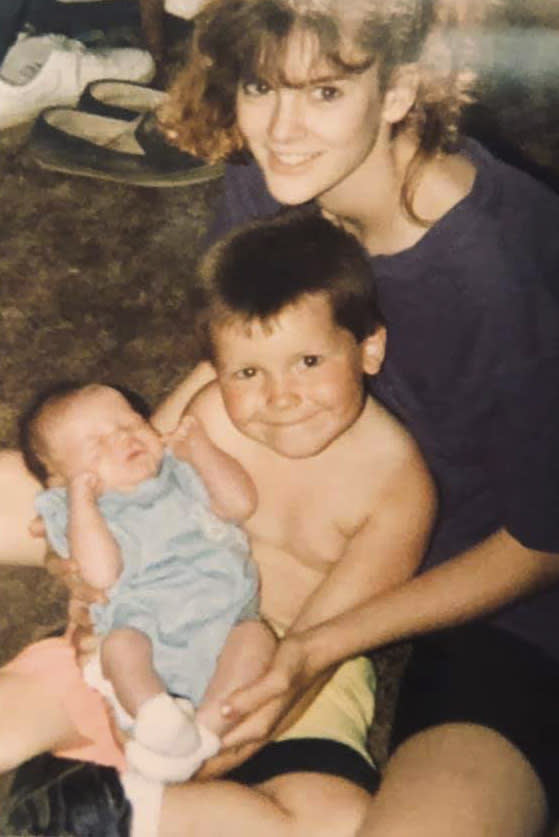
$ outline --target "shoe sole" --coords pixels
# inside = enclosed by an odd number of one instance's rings
[[[156,174],[121,175],[84,166],[76,166],[58,161],[52,161],[42,157],[38,150],[33,149],[33,159],[42,169],[67,174],[138,186],[148,187],[169,188],[206,183],[219,179],[223,176],[225,169],[224,164],[217,164],[201,167],[188,173],[172,175],[164,173]]]

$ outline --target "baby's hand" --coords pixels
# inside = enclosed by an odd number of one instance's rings
[[[92,472],[87,471],[78,474],[71,478],[68,489],[71,497],[79,500],[96,501],[102,492],[102,482],[98,476]]]
[[[192,452],[192,446],[197,444],[200,440],[206,438],[205,433],[201,425],[195,417],[191,415],[183,415],[179,421],[176,427],[166,438],[166,444],[170,451],[179,459],[190,459]]]

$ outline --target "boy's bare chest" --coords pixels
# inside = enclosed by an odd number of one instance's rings
[[[344,554],[349,538],[360,521],[363,512],[352,504],[350,487],[338,477],[311,467],[294,467],[292,460],[282,472],[267,469],[264,463],[255,476],[258,487],[258,508],[246,526],[254,542],[272,548],[287,552],[305,565],[323,572]]]

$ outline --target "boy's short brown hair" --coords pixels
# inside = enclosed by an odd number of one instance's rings
[[[199,309],[197,327],[205,357],[213,359],[212,329],[234,322],[250,324],[254,319],[264,323],[270,322],[286,307],[311,294],[322,294],[329,300],[334,321],[341,327],[350,331],[359,343],[375,331],[384,320],[379,308],[373,273],[367,254],[353,235],[327,220],[313,207],[286,209],[270,219],[259,220],[233,232],[210,248],[201,261],[198,273]]]

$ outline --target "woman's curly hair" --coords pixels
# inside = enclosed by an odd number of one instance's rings
[[[477,28],[499,4],[499,0],[207,0],[196,20],[191,54],[187,67],[179,74],[159,115],[160,122],[169,139],[180,148],[214,162],[245,151],[245,144],[236,122],[235,99],[239,83],[257,78],[281,83],[283,60],[288,40],[293,32],[311,32],[318,39],[318,56],[344,72],[358,72],[377,63],[381,93],[386,92],[397,68],[408,63],[416,65],[419,80],[415,103],[395,131],[412,131],[418,139],[418,151],[410,166],[402,200],[409,212],[414,181],[423,161],[441,151],[451,151],[457,147],[461,110],[470,100],[475,77],[476,54],[475,49]]]

